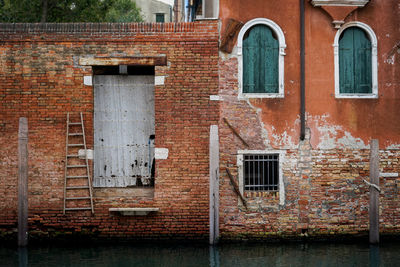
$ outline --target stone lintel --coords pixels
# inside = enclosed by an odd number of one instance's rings
[[[113,66],[125,65],[148,66],[166,66],[167,62],[166,56],[133,56],[131,57],[83,57],[79,58],[79,65],[88,66]]]

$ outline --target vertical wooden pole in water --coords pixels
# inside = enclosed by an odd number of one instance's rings
[[[18,145],[18,246],[22,247],[27,246],[28,242],[28,196],[27,198],[28,190],[28,151],[27,147],[28,143],[28,125],[27,118],[21,117],[19,120]]]
[[[209,230],[210,236],[209,243],[212,245],[218,243],[219,233],[219,148],[218,125],[211,125],[210,130],[210,134],[209,155],[210,159],[209,166],[210,175],[209,188]]]
[[[373,186],[370,186],[370,199],[369,220],[370,224],[369,235],[369,240],[371,244],[379,243],[379,193],[378,189]],[[370,183],[379,187],[379,143],[377,139],[371,140],[370,159]]]

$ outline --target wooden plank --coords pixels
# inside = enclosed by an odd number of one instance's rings
[[[355,75],[354,79],[355,93],[372,93],[372,74],[371,43],[366,34],[363,30],[358,28],[354,28],[354,75]]]
[[[209,156],[210,158],[209,167],[210,175],[209,198],[209,232],[210,234],[209,239],[209,243],[212,245],[217,243],[219,238],[219,146],[218,125],[211,125],[210,130]]]
[[[374,244],[379,243],[379,193],[376,187],[370,186],[370,197],[369,220],[370,224],[369,235],[369,239],[370,243]],[[370,183],[379,187],[379,143],[377,139],[371,140],[370,161]]]
[[[28,242],[28,147],[27,149],[28,141],[28,123],[27,118],[21,117],[19,120],[18,145],[18,246],[22,247],[27,246]]]
[[[339,68],[340,75],[339,73],[340,80],[339,78],[340,86],[340,93],[354,93],[354,56],[353,58],[354,50],[354,39],[353,28],[349,28],[342,34],[342,38],[339,42],[339,64],[340,70]]]
[[[227,53],[231,53],[235,43],[235,39],[238,33],[243,25],[243,23],[234,19],[230,18],[229,17],[227,24],[224,31],[222,32],[221,33],[221,39],[220,50]]]
[[[230,172],[228,168],[226,168],[226,171],[231,182],[233,186],[235,191],[241,200],[243,204],[245,207],[246,209],[247,207],[247,202],[241,193],[238,185]]]

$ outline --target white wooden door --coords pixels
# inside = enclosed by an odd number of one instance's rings
[[[152,162],[154,157],[154,95],[154,76],[149,75],[143,76],[103,75],[94,76],[94,178],[93,185],[96,187],[121,187],[134,186],[141,183],[145,185],[150,183]]]

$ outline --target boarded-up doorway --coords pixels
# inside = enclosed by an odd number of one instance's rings
[[[152,185],[152,174],[154,151],[155,122],[154,117],[154,75],[94,75],[94,180],[93,185],[96,187],[122,187],[142,185]]]

